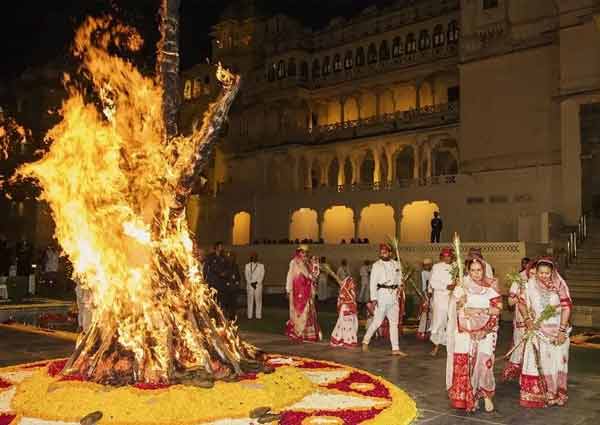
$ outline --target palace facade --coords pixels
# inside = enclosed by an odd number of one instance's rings
[[[286,15],[265,16],[248,0],[230,5],[213,31],[213,63],[221,62],[242,74],[244,87],[231,112],[229,125],[204,187],[191,206],[190,215],[201,244],[219,240],[239,245],[261,240],[310,239],[333,243],[358,238],[376,241],[397,233],[403,242],[427,242],[432,211],[439,211],[444,221],[443,239],[456,229],[467,240],[549,242],[563,224],[575,225],[583,214],[600,211],[600,34],[597,23],[600,5],[598,0],[401,0],[384,8],[371,7],[348,19],[335,18],[325,27],[312,31]],[[192,117],[218,93],[213,67],[203,64],[182,73],[182,127],[190,129]]]

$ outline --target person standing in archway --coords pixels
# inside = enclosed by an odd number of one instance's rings
[[[390,340],[392,347],[392,355],[405,356],[407,354],[399,350],[399,331],[400,307],[400,300],[399,295],[403,285],[402,278],[402,268],[400,262],[392,259],[391,255],[392,251],[390,244],[385,243],[380,245],[380,259],[373,264],[370,279],[370,293],[371,301],[375,307],[374,316],[363,339],[362,346],[363,351],[369,351],[369,343],[373,335],[381,325],[387,316],[389,324],[389,330]]]
[[[440,241],[441,232],[443,227],[443,222],[438,211],[433,212],[433,217],[431,221],[431,240],[430,238],[431,243],[439,243]]]

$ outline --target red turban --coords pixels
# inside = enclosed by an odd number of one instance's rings
[[[386,243],[381,243],[379,247],[380,251],[383,250],[387,250],[388,252],[392,252],[392,248],[390,244]]]
[[[454,253],[453,252],[452,248],[443,248],[440,253],[440,257],[452,257]]]

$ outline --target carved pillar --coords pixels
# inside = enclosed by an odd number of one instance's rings
[[[339,100],[340,108],[340,122],[343,123],[345,122],[345,100],[346,99],[342,98]]]
[[[402,208],[398,207],[394,208],[394,217],[396,228],[396,236],[398,240],[398,241],[402,242],[402,231],[401,233],[403,215],[402,212]]]
[[[331,159],[330,161],[322,163],[321,162],[319,163],[320,167],[320,177],[319,175],[320,181],[320,185],[323,186],[327,186],[328,184],[328,178],[329,164],[331,163]]]
[[[376,115],[378,118],[381,114],[381,104],[380,106],[381,100],[381,96],[379,91],[378,91],[375,93],[376,97]]]
[[[418,180],[420,177],[420,170],[421,158],[419,146],[417,144],[413,145],[413,179]]]
[[[339,166],[338,167],[338,171],[337,182],[338,186],[343,186],[345,183],[345,178],[346,180],[345,173],[345,158],[340,157],[338,156],[337,158]]]
[[[395,175],[395,168],[393,162],[393,155],[389,150],[385,150],[385,154],[387,162],[387,181],[390,185],[394,181]]]
[[[357,209],[353,209],[353,213],[354,231],[354,237],[355,241],[358,237],[359,239],[360,225],[360,213]]]
[[[312,189],[312,168],[313,164],[312,159],[307,165],[307,172],[305,184],[305,188]]]
[[[351,158],[351,162],[353,167],[353,175],[352,184],[356,184],[360,183],[361,179],[361,173],[360,158]]]
[[[317,209],[317,218],[318,230],[318,234],[317,239],[322,239],[323,237],[324,217],[324,211],[321,209]]]
[[[371,183],[376,184],[380,182],[381,182],[381,169],[379,153],[374,151],[373,155],[374,163],[373,182]]]
[[[420,109],[421,102],[420,99],[420,91],[422,82],[417,82],[416,85],[416,94],[415,105],[416,109]]]

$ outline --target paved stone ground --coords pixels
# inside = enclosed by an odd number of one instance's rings
[[[358,349],[348,350],[330,348],[326,343],[292,344],[283,336],[269,333],[243,332],[245,339],[270,352],[283,353],[334,361],[354,366],[385,377],[407,391],[417,402],[421,414],[414,424],[448,425],[453,424],[469,425],[488,424],[598,425],[600,420],[600,351],[572,348],[571,355],[569,381],[569,403],[567,407],[536,410],[523,409],[518,406],[518,386],[514,384],[499,383],[495,400],[497,411],[491,414],[483,413],[467,415],[449,408],[444,386],[445,374],[445,357],[441,355],[434,359],[427,355],[431,347],[408,336],[402,339],[402,348],[410,354],[408,358],[401,359],[390,357],[388,345],[383,342],[372,343],[372,351],[365,355]],[[72,343],[47,337],[0,329],[0,367],[15,364],[68,356],[73,348]],[[501,332],[501,341],[498,353],[505,353],[511,329],[504,327]],[[496,364],[497,377],[503,364]]]

